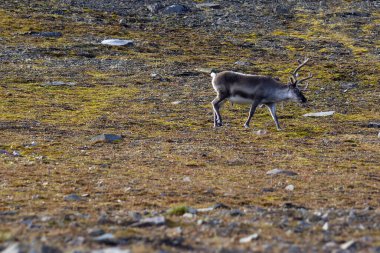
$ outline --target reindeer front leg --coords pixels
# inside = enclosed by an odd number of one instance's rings
[[[244,125],[245,128],[249,128],[249,124],[251,120],[251,119],[253,116],[257,107],[260,103],[258,100],[254,100],[254,102],[252,104],[250,109],[248,118]]]
[[[266,104],[270,112],[272,117],[275,122],[277,130],[282,130],[279,124],[277,115],[276,114],[276,107],[275,103],[269,103],[271,104]]]
[[[222,126],[222,119],[219,111],[221,103],[228,97],[223,95],[218,95],[212,102],[213,109],[214,115],[214,127],[218,127]]]

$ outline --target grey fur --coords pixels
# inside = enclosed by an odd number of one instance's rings
[[[306,99],[298,88],[295,81],[286,85],[273,78],[267,76],[243,74],[241,73],[229,71],[225,71],[217,74],[211,72],[212,80],[212,84],[217,94],[216,98],[212,102],[214,114],[214,126],[218,127],[222,125],[222,121],[219,109],[226,99],[234,103],[250,103],[251,106],[248,118],[244,125],[245,127],[249,127],[249,123],[255,112],[258,105],[266,105],[270,112],[278,130],[281,130],[276,113],[276,103],[287,100],[305,103]]]

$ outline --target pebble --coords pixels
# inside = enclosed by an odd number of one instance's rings
[[[64,197],[65,202],[66,201],[79,201],[83,199],[79,196],[80,195],[75,194],[70,194]]]
[[[151,4],[147,5],[147,9],[152,13],[154,14],[156,13],[163,8],[162,4],[160,3],[153,3],[155,4]]]
[[[14,151],[13,150],[12,155],[16,157],[20,157],[21,155],[19,151]]]
[[[343,250],[347,250],[355,245],[356,242],[353,240],[349,240],[351,241],[348,241],[340,245],[340,248]]]
[[[91,237],[100,236],[106,233],[105,232],[103,229],[95,228],[90,228],[88,229],[87,230],[88,235],[93,236]]]
[[[327,111],[325,112],[319,112],[313,113],[309,113],[302,115],[305,117],[321,117],[330,116],[334,114],[336,112],[334,111]]]
[[[117,247],[109,247],[111,248],[107,248],[95,250],[91,251],[91,253],[130,253],[132,252],[128,249],[124,249]]]
[[[93,241],[100,243],[109,244],[109,245],[113,245],[117,244],[117,241],[113,234],[109,233],[107,233],[102,235],[101,235],[97,237],[93,238]]]
[[[44,86],[75,86],[76,84],[75,82],[71,82],[57,81],[50,81],[52,82],[48,82],[43,85]]]
[[[292,171],[277,169],[278,168],[271,170],[266,173],[266,175],[276,175],[281,174],[289,176],[294,176],[299,174],[297,173]]]
[[[108,39],[101,41],[101,44],[105,45],[118,46],[132,46],[134,45],[134,41],[132,40],[113,39]]]
[[[289,185],[285,187],[285,190],[289,191],[293,191],[295,189],[294,185]]]
[[[171,103],[171,104],[176,105],[181,104],[183,102],[181,101],[174,101],[172,102]]]
[[[183,14],[189,12],[190,10],[187,6],[179,4],[173,4],[175,5],[171,5],[165,8],[163,11],[164,14]]]
[[[257,135],[263,135],[267,134],[267,131],[265,130],[260,130],[253,132]]]
[[[368,125],[368,127],[373,128],[380,128],[380,122],[369,122]]]
[[[324,231],[328,231],[329,229],[329,225],[327,221],[323,226],[322,228]]]
[[[100,134],[102,135],[98,135],[92,138],[90,141],[93,144],[102,142],[107,143],[112,143],[117,142],[122,140],[122,136],[113,134]]]
[[[259,238],[259,235],[257,233],[253,233],[255,234],[252,234],[246,237],[241,238],[239,241],[241,243],[248,243],[252,241],[253,240],[255,240]]]
[[[27,33],[27,34],[30,35],[37,37],[42,37],[53,38],[57,38],[62,37],[62,33],[60,32],[38,32],[32,31]]]
[[[155,226],[160,226],[165,224],[166,222],[166,221],[165,217],[161,216],[158,216],[154,217],[144,218],[137,222],[131,225],[131,226],[136,227]]]
[[[205,8],[216,9],[220,9],[221,5],[220,7],[220,4],[214,3],[199,3],[201,4],[196,4],[196,7],[199,8]]]

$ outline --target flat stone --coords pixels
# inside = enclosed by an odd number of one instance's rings
[[[173,4],[175,5],[171,5],[165,8],[164,7],[163,13],[166,14],[183,14],[189,12],[190,12],[190,10],[187,6],[179,4]]]
[[[104,142],[105,143],[112,143],[117,142],[122,140],[122,136],[113,134],[100,134],[102,135],[98,135],[92,138],[90,141],[92,144]]]
[[[111,248],[107,248],[96,250],[91,251],[91,253],[130,253],[132,252],[128,249],[124,249],[117,247],[109,247]]]
[[[255,240],[259,238],[259,235],[257,233],[253,233],[255,234],[252,234],[246,237],[241,238],[239,241],[241,243],[248,243],[252,241],[253,240]]]
[[[285,190],[290,191],[294,191],[295,188],[294,185],[289,185],[285,187]]]
[[[195,72],[196,71],[203,73],[209,74],[215,69],[210,68],[206,68],[200,67],[199,68],[195,68]]]
[[[348,241],[340,245],[340,248],[343,250],[347,250],[355,245],[357,243],[353,240],[349,240],[351,241]]]
[[[118,46],[132,46],[134,45],[134,41],[132,40],[113,39],[108,39],[101,41],[101,44],[105,45]]]
[[[75,82],[71,82],[57,81],[50,81],[52,82],[48,82],[43,85],[46,86],[75,86],[76,84]]]
[[[278,175],[280,174],[289,176],[293,176],[298,175],[298,173],[286,170],[276,169],[274,169],[269,171],[265,174],[270,175]]]
[[[221,5],[216,3],[199,3],[201,4],[196,4],[196,7],[199,8],[205,8],[216,9],[220,9]]]
[[[18,243],[14,243],[10,245],[1,252],[4,253],[19,253],[23,252],[21,250],[20,244]]]
[[[327,111],[325,112],[319,112],[313,113],[309,113],[302,115],[305,117],[321,117],[330,116],[334,114],[336,112],[334,111]]]
[[[76,194],[70,194],[64,197],[65,202],[66,201],[81,201],[82,199],[83,198]]]
[[[380,122],[369,122],[368,125],[368,127],[373,128],[380,128]]]
[[[162,4],[160,3],[153,3],[155,4],[150,4],[146,6],[147,8],[150,12],[155,14],[156,13],[163,8]]]
[[[60,32],[40,32],[32,31],[26,34],[31,35],[36,37],[40,37],[57,38],[62,37],[62,33]]]
[[[107,234],[104,234],[94,238],[93,239],[95,242],[107,244],[112,245],[116,245],[117,243],[117,241],[113,234],[109,233],[105,233]]]
[[[136,227],[156,226],[158,226],[165,225],[166,221],[165,217],[161,216],[157,216],[155,217],[144,218],[137,222],[131,225],[131,226]]]

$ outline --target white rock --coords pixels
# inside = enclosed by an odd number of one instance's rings
[[[108,40],[104,40],[100,43],[104,45],[119,46],[124,46],[126,45],[131,46],[135,43],[134,42],[133,40],[129,40],[113,39],[106,39]]]
[[[259,235],[256,233],[253,234],[246,237],[241,238],[239,241],[241,243],[247,243],[253,241],[251,240],[255,240],[258,239]]]
[[[177,105],[182,103],[182,101],[175,101],[171,102],[173,105]]]
[[[295,185],[289,185],[285,187],[285,190],[289,191],[293,191],[295,187],[293,186]]]
[[[9,246],[3,251],[1,252],[4,253],[18,253],[22,250],[20,250],[20,246],[19,243],[14,243]]]
[[[190,213],[187,213],[183,214],[183,217],[186,218],[191,218],[195,217],[195,214]]]
[[[325,112],[309,113],[302,115],[305,117],[319,117],[330,116],[334,114],[336,112],[334,111],[327,111]]]
[[[298,173],[292,171],[277,169],[278,168],[271,170],[266,173],[268,175],[276,175],[281,174],[285,175],[292,176],[298,175]]]
[[[263,135],[267,134],[267,131],[265,130],[260,130],[253,132],[258,135]]]
[[[355,241],[353,240],[349,240],[351,241],[347,241],[347,242],[340,245],[340,247],[342,250],[346,250],[353,246],[355,243]]]
[[[209,212],[215,209],[213,208],[215,207],[211,207],[207,208],[203,208],[197,209],[197,212]]]
[[[91,251],[91,253],[128,253],[132,252],[128,249],[122,249],[118,247],[110,247],[112,248],[107,248],[96,250]]]
[[[378,138],[380,138],[380,131],[378,134]]]
[[[191,181],[190,177],[187,176],[183,178],[183,182],[191,182]]]
[[[328,231],[329,229],[329,225],[327,221],[323,226],[322,228],[324,231]]]

